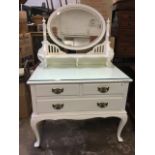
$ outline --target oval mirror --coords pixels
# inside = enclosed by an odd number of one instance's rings
[[[58,9],[53,13],[51,15],[48,20],[47,27],[47,28],[49,35],[54,42],[61,47],[72,50],[82,50],[90,48],[97,44],[99,42],[100,42],[103,37],[105,33],[105,21],[102,15],[99,13],[94,9],[88,6],[80,4],[75,4],[77,5],[70,5],[64,6]]]

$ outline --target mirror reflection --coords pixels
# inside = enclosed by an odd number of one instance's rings
[[[99,18],[93,14],[87,11],[79,9],[77,9],[73,8],[75,9],[65,11],[60,13],[61,12],[57,12],[57,16],[54,17],[50,24],[50,30],[57,40],[58,40],[65,45],[73,47],[79,47],[88,45],[94,41],[101,35],[102,31],[102,24]]]

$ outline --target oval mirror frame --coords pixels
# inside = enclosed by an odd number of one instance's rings
[[[105,20],[104,19],[102,15],[97,11],[93,8],[86,5],[80,4],[71,4],[61,7],[51,14],[48,20],[47,25],[47,30],[49,35],[54,42],[61,47],[66,49],[73,50],[85,50],[91,48],[101,41],[104,36],[106,28]],[[51,27],[50,27],[52,22],[56,17],[57,16],[60,14],[61,14],[66,11],[73,10],[73,9],[77,9],[81,10],[86,11],[91,14],[92,14],[100,19],[101,23],[101,27],[102,29],[101,33],[99,37],[89,44],[87,45],[75,47],[76,46],[68,46],[59,41],[54,35],[52,31],[51,32]]]

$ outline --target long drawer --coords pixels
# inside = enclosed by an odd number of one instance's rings
[[[99,83],[95,84],[84,84],[83,87],[83,94],[86,95],[96,95],[111,94],[123,94],[124,92],[125,86],[127,86],[123,83]]]
[[[89,111],[99,111],[116,110],[123,110],[125,105],[123,102],[123,101],[122,97],[103,97],[101,98],[91,98],[87,99],[83,98],[79,99],[78,98],[68,99],[56,99],[46,98],[38,99],[36,104],[37,108],[37,112],[39,113],[43,113],[60,112],[64,112]]]
[[[79,95],[79,85],[77,84],[57,84],[55,85],[37,85],[36,88],[36,96],[48,97],[53,96],[66,96],[66,95],[70,96],[74,95],[76,95],[74,96]]]

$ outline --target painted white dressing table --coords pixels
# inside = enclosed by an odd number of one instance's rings
[[[44,36],[43,44],[42,48],[38,51],[38,58],[40,59],[41,63],[35,70],[30,78],[27,83],[30,85],[31,91],[33,111],[31,118],[31,126],[33,130],[36,137],[35,147],[39,147],[40,143],[40,135],[38,129],[38,125],[40,121],[51,119],[51,120],[64,119],[86,119],[96,117],[117,117],[121,119],[120,123],[118,127],[117,136],[119,142],[123,141],[121,134],[123,128],[126,123],[127,119],[127,114],[125,110],[126,100],[128,89],[129,82],[133,81],[115,66],[110,62],[113,58],[113,50],[110,46],[109,37],[109,21],[107,21],[105,42],[102,44],[97,44],[101,39],[104,35],[105,30],[103,30],[98,39],[94,42],[87,45],[75,46],[65,45],[57,39],[51,31],[50,24],[52,20],[56,18],[55,15],[59,16],[61,13],[65,13],[65,10],[80,10],[87,9],[89,13],[92,12],[99,18],[101,18],[101,24],[104,24],[96,27],[96,31],[102,27],[104,28],[105,24],[104,21],[97,11],[89,7],[80,4],[78,5],[74,5],[66,6],[57,10],[49,19],[47,27],[52,39],[61,47],[74,50],[75,49],[79,50],[84,49],[89,49],[91,46],[94,49],[86,54],[66,54],[61,51],[59,47],[48,42],[46,36],[46,27],[45,20],[43,20]],[[78,38],[73,40],[79,40],[79,35]]]

